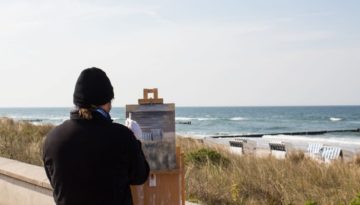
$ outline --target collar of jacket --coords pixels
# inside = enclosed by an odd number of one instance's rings
[[[93,117],[94,118],[90,120],[92,121],[109,122],[111,123],[113,120],[110,118],[106,118],[108,117],[102,116],[104,115],[96,111],[93,111],[92,113]],[[87,120],[82,118],[79,115],[79,111],[76,109],[70,112],[70,119],[77,120]]]

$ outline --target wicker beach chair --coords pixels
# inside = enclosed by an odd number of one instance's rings
[[[275,142],[270,142],[269,145],[270,151],[270,155],[275,157],[276,158],[281,159],[285,159],[286,155],[286,147],[285,143],[281,142],[277,142],[273,141]]]
[[[286,151],[286,148],[285,143],[281,142],[270,142],[269,144],[270,150],[285,151]]]
[[[244,144],[244,142],[242,141],[229,141],[230,147],[230,151],[232,154],[236,154],[240,155],[244,154],[243,150]]]
[[[251,155],[255,154],[256,148],[256,141],[245,139],[239,138],[234,139],[236,140],[229,141],[230,147],[230,152],[241,155],[244,154]]]

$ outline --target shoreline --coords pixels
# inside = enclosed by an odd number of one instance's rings
[[[352,160],[355,156],[360,155],[360,134],[355,134],[354,136],[340,135],[330,135],[326,134],[324,135],[300,135],[296,136],[286,135],[265,135],[262,137],[252,138],[254,137],[245,138],[247,137],[239,137],[240,139],[244,139],[256,142],[256,149],[257,153],[263,153],[259,155],[266,155],[270,154],[270,150],[269,145],[270,142],[282,142],[290,145],[292,149],[302,151],[307,154],[307,150],[309,143],[315,143],[322,144],[328,146],[338,147],[342,149],[344,157],[342,158],[346,161]],[[203,136],[201,137],[195,135],[178,132],[177,131],[176,136],[184,137],[188,137],[194,139],[202,140],[207,143],[211,144],[220,145],[224,145],[228,148],[230,148],[229,141],[236,139],[237,138],[215,138]],[[46,126],[56,126],[53,124],[39,124],[25,120],[18,120],[10,118],[4,117],[0,117],[0,121],[7,120],[13,120],[16,122],[20,122],[29,123],[37,127]]]

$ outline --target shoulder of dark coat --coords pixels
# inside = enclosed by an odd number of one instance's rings
[[[131,130],[127,127],[121,124],[117,123],[112,123],[112,126],[113,128],[123,132],[131,135],[133,134]]]
[[[61,124],[55,127],[47,134],[47,138],[52,138],[62,136],[66,136],[79,128],[76,123],[75,124],[73,120],[66,120]],[[102,125],[104,125],[104,129],[109,129],[108,131],[113,135],[120,135],[124,137],[127,136],[132,139],[133,133],[130,129],[123,125],[118,123],[106,123]],[[85,130],[86,128],[88,126],[85,126]]]

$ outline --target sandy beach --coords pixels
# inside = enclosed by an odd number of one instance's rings
[[[332,142],[328,140],[324,140],[318,139],[313,140],[309,138],[301,140],[302,139],[296,139],[286,138],[286,136],[278,135],[280,136],[265,136],[261,138],[215,138],[207,137],[203,139],[205,144],[214,145],[221,145],[226,147],[230,149],[229,141],[232,141],[236,139],[244,139],[248,141],[253,141],[256,145],[255,155],[261,157],[270,156],[271,152],[269,145],[269,143],[274,142],[280,142],[284,143],[289,151],[298,151],[296,150],[302,151],[306,154],[308,154],[307,150],[310,143],[314,144],[315,143],[324,145],[328,146],[337,147],[341,148],[343,155],[343,160],[346,162],[353,160],[354,157],[360,154],[360,147],[357,143],[344,141],[340,142]]]

